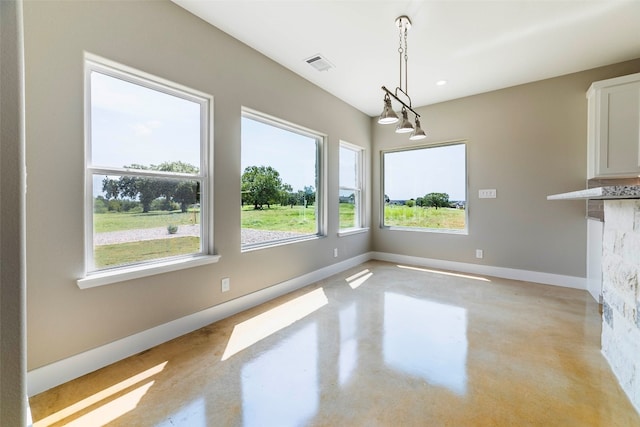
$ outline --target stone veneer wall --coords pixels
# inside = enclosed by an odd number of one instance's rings
[[[603,310],[602,351],[619,381],[621,386],[635,407],[640,413],[640,236],[640,200],[606,200],[604,204],[605,219],[604,228],[602,265],[603,279]]]

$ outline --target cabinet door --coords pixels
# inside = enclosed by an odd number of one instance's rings
[[[626,84],[602,89],[600,97],[599,143],[598,176],[637,176],[640,172],[640,82]]]

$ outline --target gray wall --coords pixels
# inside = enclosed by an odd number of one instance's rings
[[[583,188],[586,174],[586,90],[592,81],[640,71],[639,60],[421,108],[424,128],[430,133],[426,143],[466,138],[469,151],[469,236],[379,230],[380,150],[411,145],[409,141],[327,93],[167,1],[151,2],[29,2],[24,5],[25,29],[27,170],[28,368],[33,369],[304,274],[371,250],[583,277],[585,273],[586,226],[584,202],[546,202],[545,195]],[[74,282],[83,273],[83,51],[87,51],[213,95],[215,100],[214,153],[215,249],[223,257],[219,263],[81,291]],[[321,239],[245,253],[240,253],[240,112],[243,105],[330,135],[327,148],[328,236]],[[369,157],[370,233],[337,238],[338,150],[340,139],[366,147]],[[498,199],[477,200],[477,189],[497,188]],[[220,278],[231,277],[232,291],[223,295],[220,291]],[[474,259],[475,248],[485,249],[485,259]],[[334,248],[339,248],[340,258],[332,258]]]
[[[2,172],[0,180],[0,396],[0,426],[17,426],[24,425],[27,419],[26,390],[25,380],[26,368],[25,322],[26,314],[26,293],[24,251],[25,210],[24,149],[24,118],[22,42],[22,2],[2,1],[0,5],[0,156],[0,168]]]
[[[301,275],[369,251],[370,233],[338,238],[338,151],[340,139],[365,147],[370,152],[370,118],[170,2],[25,2],[26,118],[28,188],[27,205],[28,309],[28,366],[30,370]],[[223,258],[216,264],[80,291],[75,282],[83,273],[83,51],[90,52],[215,96],[214,125],[214,216],[215,250]],[[328,234],[325,238],[245,253],[240,252],[240,126],[242,105],[327,134]],[[220,293],[220,278],[231,277],[231,292]],[[341,256],[332,258],[336,246]]]
[[[373,157],[373,224],[380,225],[380,150],[462,139],[468,141],[468,188],[469,234],[413,233],[373,227],[373,250],[413,256],[581,277],[585,277],[586,239],[585,204],[580,201],[568,202],[546,201],[547,195],[585,188],[587,152],[587,102],[585,94],[591,82],[640,71],[640,59],[628,62],[446,102],[417,109],[428,138],[419,144],[411,143],[406,136],[395,134],[393,126],[381,126],[372,121],[374,146]],[[478,189],[495,188],[499,196],[495,199],[478,199]],[[484,259],[475,259],[475,249],[484,249]]]

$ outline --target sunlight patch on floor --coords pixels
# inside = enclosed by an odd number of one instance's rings
[[[252,318],[238,324],[234,328],[224,353],[221,360],[223,361],[267,337],[283,329],[328,304],[328,300],[322,287],[294,299]]]
[[[96,421],[113,420],[131,410],[134,409],[139,401],[153,384],[153,380],[123,395],[103,404],[100,403],[110,398],[122,391],[135,385],[161,372],[165,367],[168,362],[164,362],[155,366],[81,400],[45,418],[34,423],[34,427],[42,427],[49,426],[81,412],[90,407],[98,404],[98,408],[84,415],[65,425],[101,425]]]
[[[345,279],[348,283],[351,288],[354,289],[358,288],[360,286],[373,275],[368,268],[361,271]]]
[[[467,323],[467,312],[465,308],[431,301],[391,292],[384,292],[384,321],[383,354],[384,362],[393,368],[413,378],[421,378],[432,385],[444,387],[461,396],[467,393],[467,356],[468,352]]]
[[[427,272],[431,273],[444,275],[462,278],[477,280],[482,281],[489,282],[492,281],[484,277],[463,274],[444,271],[422,268],[410,266],[401,265],[397,265],[397,267],[404,269]]]
[[[115,420],[136,408],[139,402],[153,385],[155,381],[151,381],[123,395],[97,407],[97,408],[66,424],[67,427],[73,427],[96,426],[105,425]]]

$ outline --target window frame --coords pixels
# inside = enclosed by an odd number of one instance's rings
[[[344,190],[349,191],[357,192],[356,201],[357,212],[353,213],[356,220],[355,227],[341,228],[338,214],[338,235],[341,236],[361,232],[368,230],[366,222],[366,211],[364,208],[366,202],[365,181],[365,156],[366,148],[341,140],[339,146],[339,153],[338,158],[339,162],[339,171],[341,166],[340,150],[343,148],[354,152],[356,159],[356,187],[343,186],[340,180],[340,176],[338,176],[338,197],[340,197],[340,192]],[[340,203],[338,203],[338,211],[340,208]]]
[[[240,248],[242,253],[263,249],[321,238],[326,236],[326,205],[326,179],[325,162],[326,151],[327,135],[323,133],[285,120],[242,105],[241,110],[241,119],[246,118],[293,133],[316,140],[315,158],[316,164],[316,192],[315,205],[316,223],[317,229],[315,234],[305,235],[297,237],[291,237],[263,242],[244,245],[240,241]],[[240,156],[242,160],[242,134],[241,137],[241,151]],[[243,169],[239,172],[242,176]]]
[[[84,162],[84,274],[77,282],[78,286],[83,289],[162,273],[217,262],[221,256],[214,255],[213,232],[213,108],[213,97],[208,94],[86,52],[84,58]],[[200,182],[200,216],[201,221],[200,252],[98,269],[94,267],[94,223],[93,178],[96,175],[140,176],[154,178],[187,179]],[[178,173],[132,169],[102,165],[92,165],[92,145],[91,76],[94,71],[129,83],[194,102],[200,105],[200,162],[198,174]]]
[[[395,231],[406,231],[463,235],[469,235],[469,163],[468,140],[455,140],[451,141],[389,149],[380,151],[380,200],[381,200],[379,213],[380,217],[380,228]],[[454,229],[432,228],[403,226],[385,225],[385,175],[385,154],[391,153],[420,150],[450,146],[463,145],[465,150],[464,157],[464,171],[465,175],[464,179],[465,185],[465,225],[464,229]]]

